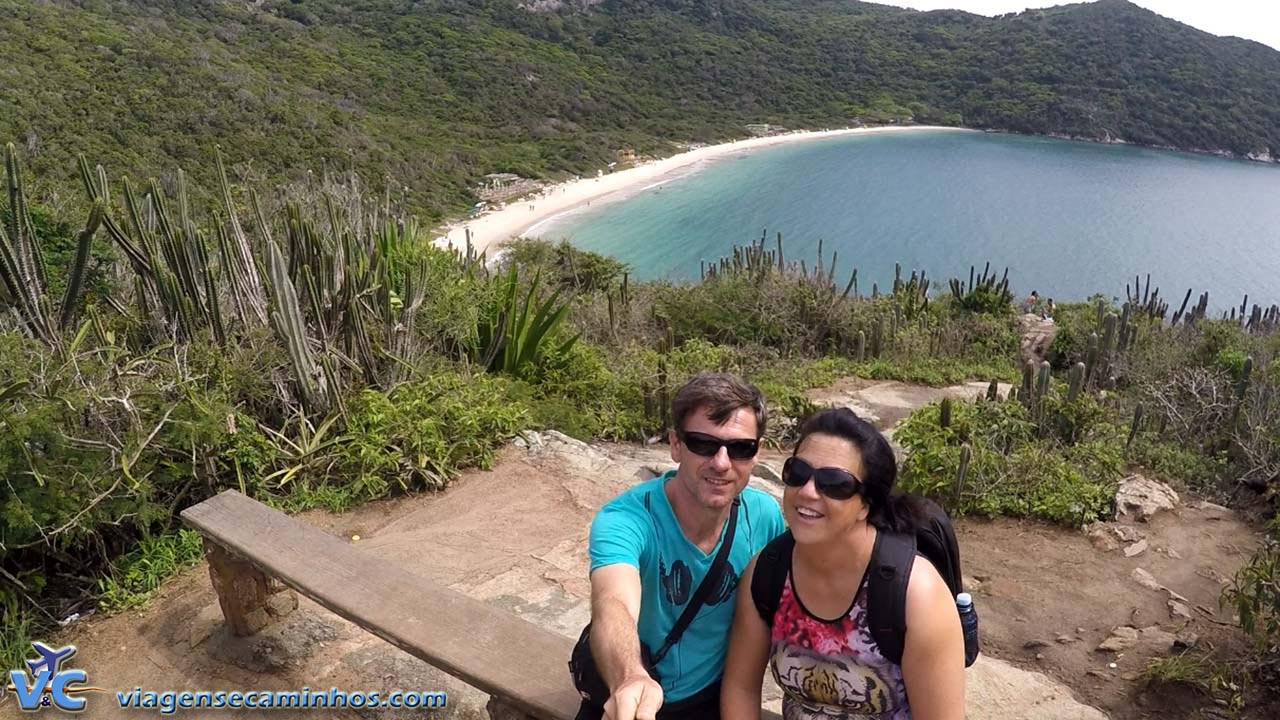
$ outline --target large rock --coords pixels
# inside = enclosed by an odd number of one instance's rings
[[[1132,516],[1144,522],[1160,510],[1171,510],[1179,504],[1179,496],[1167,485],[1136,474],[1121,480],[1116,496],[1116,506],[1119,514]]]
[[[1002,661],[981,654],[977,661],[966,672],[966,693],[967,717],[988,720],[1107,720],[1107,716],[1097,709],[1077,701],[1067,687],[1041,673],[1022,670]]]

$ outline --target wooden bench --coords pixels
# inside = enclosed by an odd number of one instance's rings
[[[571,683],[566,664],[574,642],[513,615],[417,576],[386,560],[364,553],[341,539],[230,490],[182,511],[182,520],[203,535],[213,584],[228,626],[235,635],[250,635],[296,607],[296,598],[286,588],[292,588],[330,610],[435,667],[491,695],[490,714],[495,717],[527,716],[541,720],[573,720],[581,700]]]
[[[211,578],[227,623],[234,635],[249,636],[298,607],[292,589],[429,664],[490,695],[489,714],[496,719],[573,720],[581,700],[573,686],[566,666],[574,641],[518,617],[413,574],[394,563],[363,553],[342,539],[301,522],[230,489],[181,512],[183,521],[203,535]],[[776,714],[766,711],[765,720],[781,720]]]

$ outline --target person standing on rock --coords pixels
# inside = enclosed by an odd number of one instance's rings
[[[788,720],[818,720],[826,718],[875,718],[879,720],[963,720],[966,651],[960,616],[947,582],[930,560],[914,558],[914,543],[899,595],[893,595],[905,624],[899,626],[890,616],[885,585],[876,576],[896,568],[886,562],[901,536],[926,523],[929,510],[923,500],[894,490],[898,466],[891,446],[879,431],[845,407],[818,412],[800,424],[798,447],[783,467],[783,507],[789,530],[748,565],[741,580],[731,644],[723,679],[722,716],[727,720],[760,720],[762,679],[767,666],[783,691],[783,716]],[[883,632],[884,627],[903,627],[903,634]]]
[[[585,697],[577,720],[718,720],[720,687],[739,578],[752,557],[785,529],[778,504],[767,492],[747,487],[766,427],[767,407],[759,390],[728,374],[700,373],[678,391],[672,403],[673,430],[669,434],[671,456],[678,468],[630,489],[602,507],[592,523],[590,539],[592,622],[584,631],[571,662],[575,684]]]

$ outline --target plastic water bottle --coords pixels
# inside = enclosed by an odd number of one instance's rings
[[[956,596],[956,604],[960,616],[964,641],[965,661],[965,666],[969,667],[976,659],[979,652],[978,619],[971,595],[967,593],[961,593]]]

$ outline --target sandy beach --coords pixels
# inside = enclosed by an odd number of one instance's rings
[[[437,230],[436,244],[462,249],[466,247],[466,230],[470,230],[473,247],[479,252],[516,237],[536,237],[538,228],[556,216],[593,201],[619,199],[628,194],[697,170],[704,165],[732,155],[781,144],[817,140],[847,135],[928,130],[964,130],[930,126],[890,126],[799,132],[748,139],[703,147],[599,177],[587,177],[554,185],[525,200],[514,200],[503,207],[490,210],[474,218],[459,220]]]

